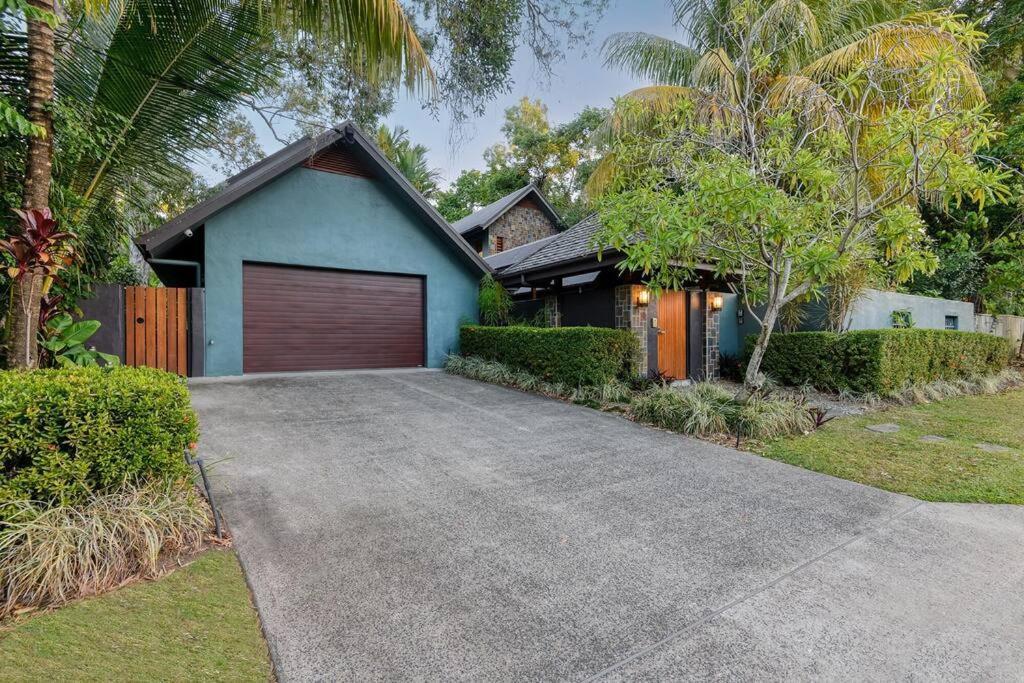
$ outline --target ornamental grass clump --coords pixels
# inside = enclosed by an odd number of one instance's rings
[[[782,397],[753,394],[739,404],[734,419],[731,431],[739,438],[751,438],[761,440],[813,431],[816,427],[814,416],[803,401]]]
[[[654,389],[637,397],[631,407],[631,416],[637,421],[695,436],[734,435],[738,438],[768,439],[783,435],[803,433],[814,430],[818,424],[814,412],[804,401],[758,393],[745,397],[735,396],[725,389],[713,383],[703,382],[682,390],[667,388]]]
[[[631,415],[635,420],[687,434],[706,436],[714,434],[729,433],[738,405],[729,391],[709,383],[700,383],[690,389],[681,391],[667,387],[654,389],[639,396],[632,402]]]
[[[191,487],[152,482],[126,486],[113,493],[96,494],[80,506],[53,506],[33,501],[13,501],[3,504],[5,521],[0,524],[0,619],[25,609],[55,607],[75,599],[104,592],[133,579],[157,576],[164,562],[198,550],[210,530],[211,518],[208,507]]]
[[[892,394],[890,398],[900,405],[910,405],[940,401],[947,398],[975,395],[992,395],[1024,385],[1024,374],[1014,369],[1007,369],[998,373],[954,380],[939,380],[931,382],[907,384],[899,391]]]

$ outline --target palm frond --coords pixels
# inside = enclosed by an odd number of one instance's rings
[[[372,82],[389,82],[402,81],[409,89],[434,94],[435,82],[428,56],[399,0],[258,0],[257,6],[261,14],[269,12],[278,28],[286,26],[312,35],[330,38],[343,44],[350,53],[350,64],[362,66],[364,76]]]
[[[801,119],[817,124],[824,124],[831,127],[839,127],[843,121],[840,103],[818,83],[802,75],[778,76],[768,88],[766,102],[773,110],[788,110],[797,114]]]
[[[107,150],[98,158],[81,159],[72,177],[72,188],[87,201],[99,195],[115,193],[129,176],[157,184],[198,159],[199,153],[219,141],[221,122],[244,94],[257,91],[274,73],[270,66],[267,26],[257,7],[250,3],[229,4],[218,0],[124,0],[112,3],[107,12],[93,20],[86,19],[82,27],[67,37],[67,46],[58,61],[58,91],[73,100],[91,119],[109,128]]]
[[[924,54],[932,54],[939,47],[953,46],[959,48],[955,38],[941,27],[943,16],[934,12],[921,12],[866,27],[847,36],[843,43],[814,60],[804,68],[805,74],[813,76],[835,76],[874,60],[884,60],[889,66],[910,66],[920,64]]]
[[[609,152],[600,159],[589,177],[583,189],[585,196],[592,200],[603,196],[608,193],[619,170],[618,160],[614,152]]]
[[[752,33],[756,39],[771,44],[781,39],[790,41],[797,45],[806,45],[810,50],[821,45],[822,37],[815,11],[801,0],[774,0],[762,13],[755,22]]]
[[[724,48],[719,47],[704,54],[698,62],[693,71],[693,80],[695,85],[723,93],[730,101],[735,101],[738,96],[738,90],[735,78],[735,66]]]
[[[697,100],[701,94],[693,88],[669,85],[656,85],[640,88],[629,92],[614,104],[601,126],[594,132],[594,140],[597,145],[604,146],[610,144],[623,135],[647,130],[655,119],[674,110],[682,100]]]
[[[696,51],[673,40],[642,32],[614,33],[604,43],[602,49],[606,66],[620,68],[639,78],[649,80],[668,85],[692,85],[692,72],[700,57]]]
[[[857,69],[866,69],[875,65],[880,66],[890,75],[901,73],[912,79],[917,78],[916,69],[945,53],[952,53],[957,63],[945,72],[957,81],[950,84],[967,107],[985,102],[984,92],[973,67],[972,58],[955,36],[942,28],[927,22],[929,13],[922,13],[914,17],[925,19],[927,23],[912,23],[904,21],[888,22],[870,31],[863,37],[853,41],[816,59],[801,70],[800,74],[821,83],[834,81]]]

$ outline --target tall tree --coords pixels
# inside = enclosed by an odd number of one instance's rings
[[[484,153],[485,171],[465,171],[448,191],[440,194],[438,205],[442,215],[455,220],[530,183],[542,190],[567,223],[571,225],[584,217],[589,209],[581,190],[601,153],[592,141],[593,133],[603,122],[606,111],[588,106],[570,121],[559,125],[551,124],[546,106],[538,100],[523,98],[514,106],[506,109],[502,130],[506,142],[493,144]]]
[[[993,112],[1004,134],[986,151],[979,163],[990,166],[1005,165],[1015,170],[1012,184],[1014,201],[981,207],[969,200],[948,212],[925,211],[930,236],[935,241],[940,263],[935,275],[915,278],[908,286],[909,292],[973,301],[979,308],[991,313],[1024,315],[1024,68],[1024,3],[1019,0],[969,0],[955,3],[956,10],[965,14],[989,35],[979,54],[980,75]]]
[[[441,175],[437,169],[430,168],[427,158],[428,149],[424,145],[411,143],[407,129],[399,125],[391,129],[382,125],[377,130],[377,143],[381,150],[411,184],[425,197],[430,198],[436,193]]]
[[[627,254],[621,267],[642,272],[654,288],[677,288],[699,262],[712,260],[720,274],[738,275],[740,292],[762,327],[744,378],[749,387],[761,385],[760,364],[783,306],[818,292],[825,280],[867,253],[889,260],[898,280],[934,266],[916,204],[919,199],[943,207],[969,196],[980,203],[1006,197],[1005,172],[978,168],[974,155],[996,137],[972,63],[983,37],[971,25],[944,11],[889,17],[887,3],[880,4],[881,15],[866,16],[864,3],[745,0],[704,2],[689,0],[675,3],[688,33],[697,38],[698,50],[648,40],[611,41],[613,55],[636,68],[672,76],[676,81],[623,99],[607,124],[615,143],[592,187],[607,194],[601,205],[604,226],[597,243]],[[752,305],[765,304],[759,317]]]

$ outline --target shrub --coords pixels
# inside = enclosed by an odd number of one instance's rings
[[[909,329],[871,330],[846,333],[843,340],[843,354],[850,388],[859,391],[890,395],[909,385],[973,377],[997,373],[1009,366],[1010,350],[1006,339],[988,334],[914,328]]]
[[[773,333],[761,366],[761,371],[776,381],[789,385],[811,384],[819,388],[830,389],[842,386],[844,370],[839,342],[841,335],[827,332],[796,332],[792,333]],[[749,358],[756,343],[756,334],[745,339],[745,358]]]
[[[198,549],[212,522],[208,510],[193,488],[151,482],[140,486],[128,486],[117,492],[94,496],[80,506],[49,506],[36,502],[16,501],[6,503],[0,516],[8,520],[0,523],[0,618],[22,607],[50,607],[116,587],[128,579],[151,577],[159,573],[161,553],[186,553]]]
[[[979,333],[912,328],[854,331],[838,335],[826,332],[773,333],[763,365],[764,372],[782,384],[799,385],[807,383],[823,389],[840,389],[891,396],[909,386],[995,374],[1005,369],[1009,363],[1010,351],[1007,341],[1000,337]],[[746,347],[749,356],[755,340],[748,336]]]
[[[103,492],[130,479],[180,479],[192,474],[183,457],[184,450],[197,440],[197,422],[183,378],[149,368],[116,367],[0,372],[0,501],[18,499],[65,505],[83,502],[92,493]]]
[[[628,330],[588,327],[541,328],[520,326],[508,327],[470,326],[461,327],[461,353],[500,362],[513,368],[526,371],[544,381],[562,383],[572,386],[604,384],[614,379],[626,379],[635,374],[638,351],[637,338]]]

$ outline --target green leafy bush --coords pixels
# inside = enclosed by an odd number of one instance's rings
[[[571,386],[604,384],[614,379],[625,379],[636,373],[637,360],[639,349],[636,337],[628,330],[591,327],[538,328],[521,326],[505,327],[469,326],[461,327],[461,354],[500,362],[513,368],[526,371],[544,381],[562,383]]]
[[[179,479],[191,474],[182,452],[197,440],[197,422],[183,378],[150,368],[114,367],[0,372],[0,501],[29,499],[51,504],[75,504],[128,480]]]
[[[773,333],[770,338],[767,352],[762,362],[761,371],[774,380],[783,384],[799,386],[807,383],[826,390],[845,386],[843,356],[840,346],[840,335],[828,332],[794,332],[790,333]],[[749,358],[757,339],[756,334],[746,338],[745,358]]]
[[[848,389],[857,392],[891,396],[912,385],[997,374],[1008,366],[1011,351],[1005,338],[979,333],[912,328],[853,331],[837,335],[825,332],[779,333],[773,335],[762,367],[767,375],[784,384],[797,385],[807,383],[826,389]],[[752,350],[755,340],[749,336],[746,342],[747,355]]]

